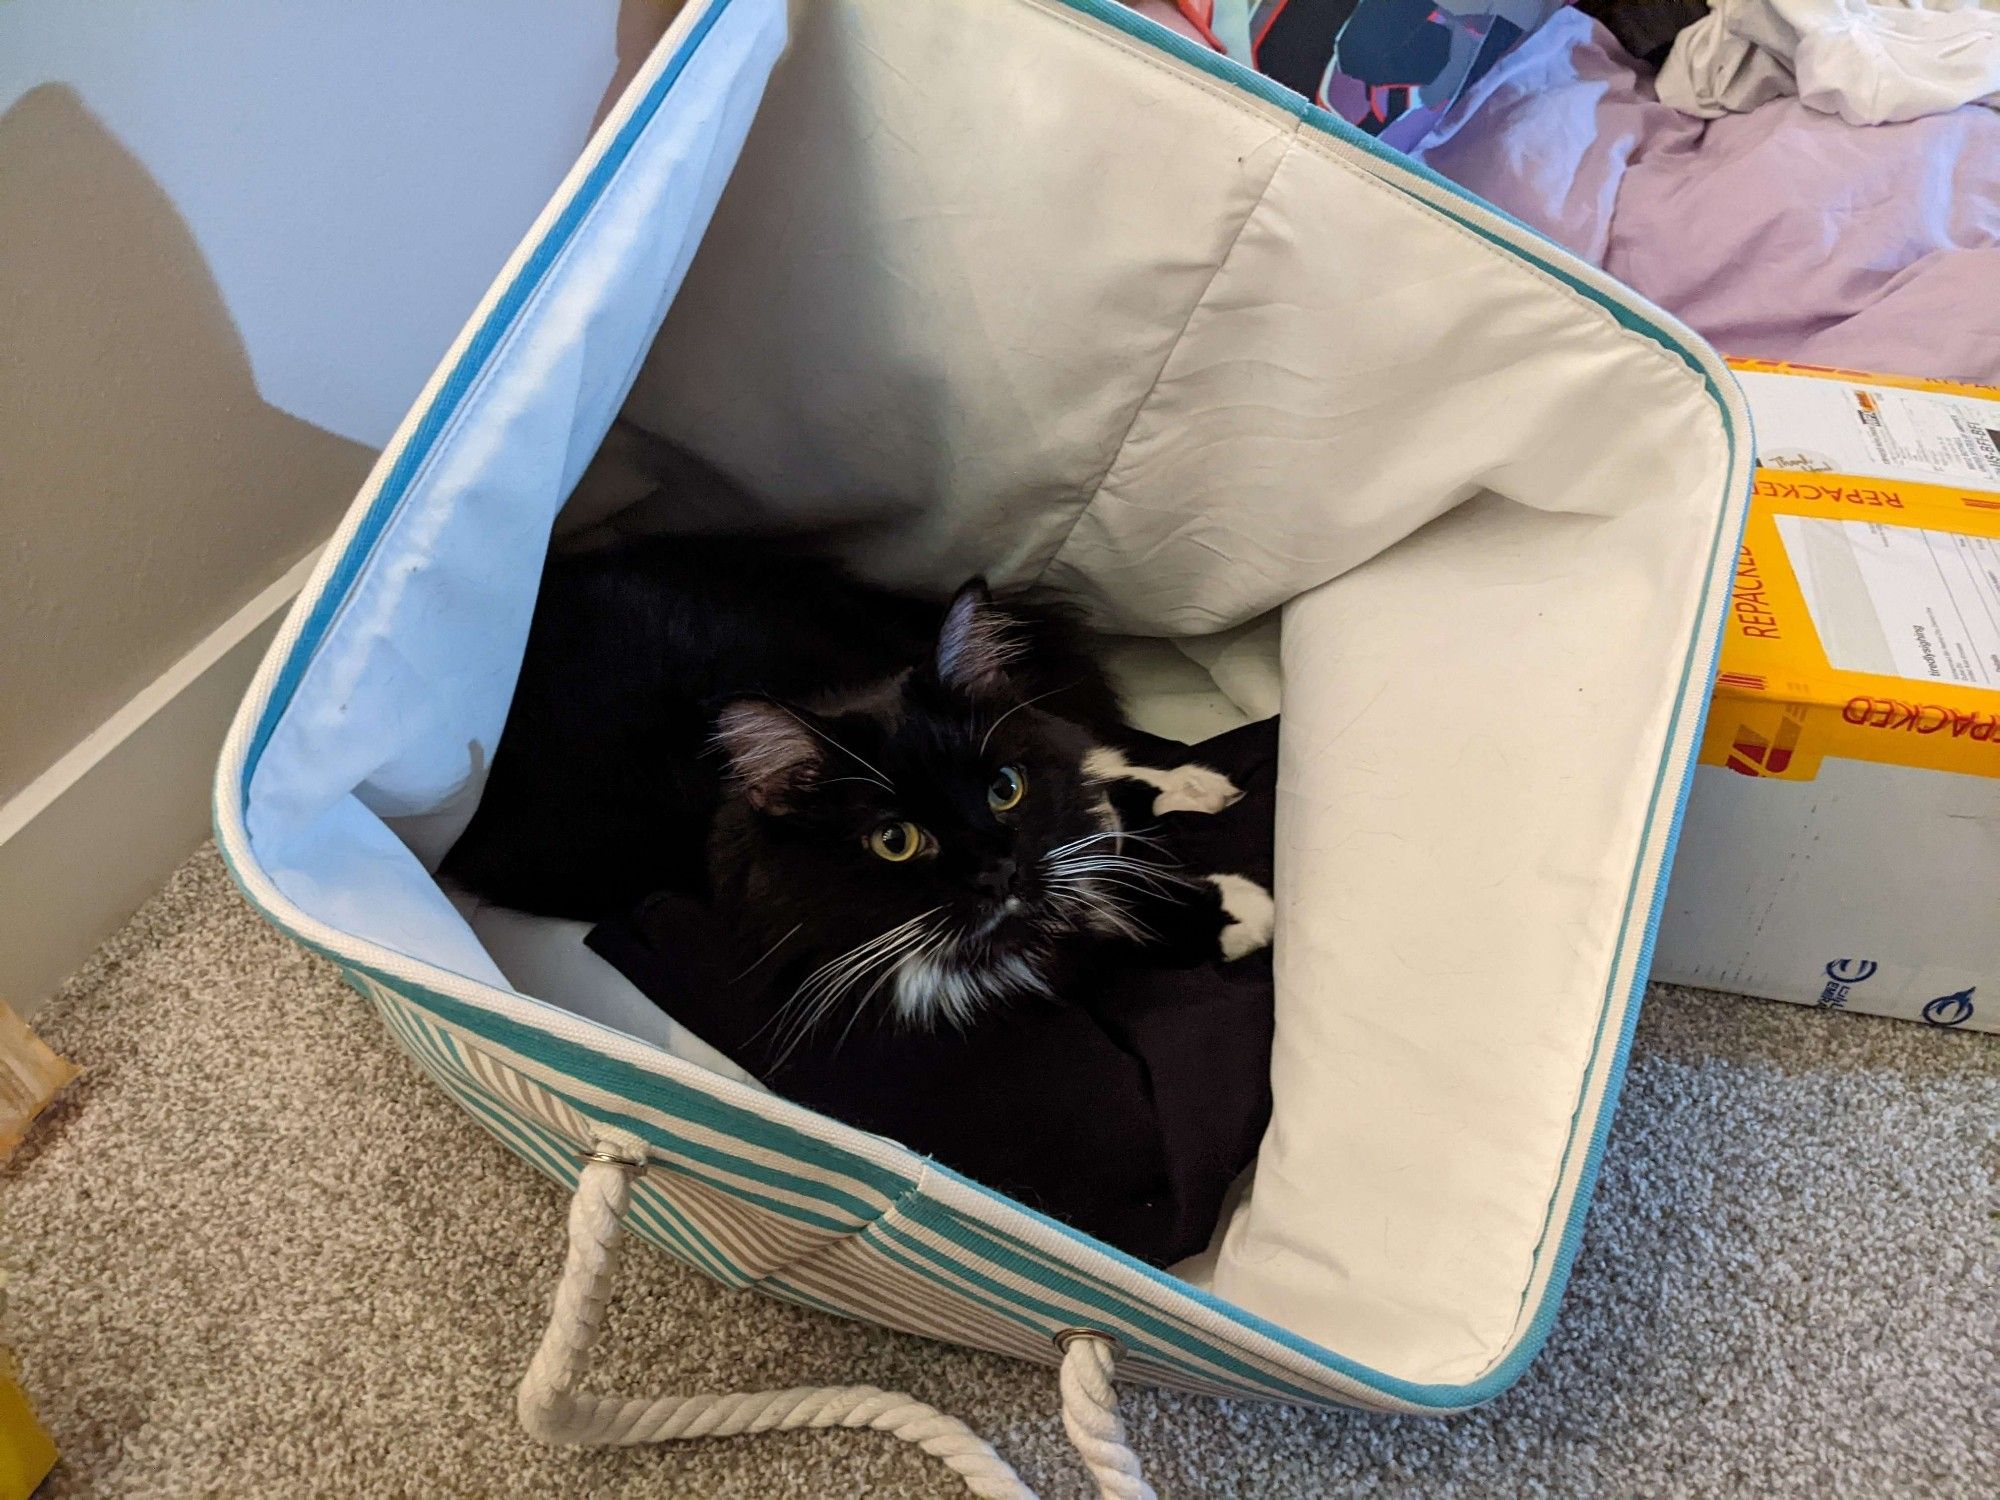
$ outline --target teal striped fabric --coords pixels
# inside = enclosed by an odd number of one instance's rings
[[[1380,1396],[1328,1369],[1317,1379],[1266,1348],[1251,1329],[1240,1342],[1219,1338],[1198,1301],[1177,1309],[1158,1283],[1137,1293],[1037,1245],[995,1230],[927,1197],[921,1177],[895,1178],[856,1163],[846,1172],[829,1160],[806,1165],[710,1119],[676,1110],[672,1089],[610,1093],[586,1078],[512,1049],[462,1023],[462,1006],[352,969],[346,973],[418,1066],[507,1147],[566,1188],[573,1189],[595,1124],[616,1124],[648,1141],[653,1165],[634,1185],[628,1227],[651,1245],[726,1285],[756,1290],[818,1310],[1048,1365],[1060,1362],[1054,1335],[1068,1328],[1113,1332],[1123,1345],[1120,1375],[1190,1391],[1310,1403],[1369,1404],[1396,1411],[1427,1408]]]

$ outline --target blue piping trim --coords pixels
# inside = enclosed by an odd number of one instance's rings
[[[245,807],[257,764],[315,652],[398,506],[467,392],[518,314],[608,185],[730,0],[714,0],[626,124],[572,196],[470,341],[382,483],[347,548],[316,595],[251,737],[236,795]],[[1692,782],[1692,755],[1679,788],[1659,880],[1644,927],[1637,970],[1587,1155],[1542,1301],[1507,1357],[1475,1381],[1457,1385],[1413,1383],[1372,1370],[1040,1215],[1032,1215],[1072,1242],[1110,1256],[1169,1290],[1371,1389],[1416,1405],[1456,1410],[1489,1399],[1513,1384],[1547,1338],[1574,1259],[1624,1075]],[[1496,237],[1475,221],[1425,199],[1430,208],[1540,269],[1603,308],[1621,325],[1645,335],[1698,373],[1718,409],[1734,459],[1740,437],[1714,376],[1672,330],[1578,277],[1561,263],[1569,255],[1541,233],[1270,80],[1140,16],[1112,0],[1057,1],[1293,116],[1296,120],[1509,224],[1557,253],[1553,261]],[[809,1148],[799,1153],[862,1180],[891,1175],[814,1138],[800,1136]],[[503,1022],[423,988],[424,1003],[479,1032]],[[412,987],[292,933],[302,944],[405,994]],[[1691,642],[1667,739],[1676,739],[1695,655]],[[1016,1211],[1028,1211],[1000,1194],[952,1174],[974,1192]],[[1636,871],[1612,968],[1624,952],[1637,885]],[[587,1079],[609,1060],[592,1053],[585,1068],[551,1065]],[[1706,608],[1722,529],[1718,525],[1701,605]],[[244,884],[225,842],[217,840],[234,877]],[[1210,1360],[1217,1352],[1196,1340],[1185,1345]],[[1697,740],[1708,709],[1705,697],[1698,705]],[[539,1055],[550,1040],[536,1032],[540,1045],[521,1048]],[[1654,777],[1654,815],[1665,763]],[[1603,1032],[1602,1018],[1590,1062],[1595,1063]],[[774,1128],[758,1119],[758,1135]],[[725,1108],[701,1095],[708,1109]]]
[[[732,1],[713,0],[645,97],[541,239],[460,355],[381,485],[353,539],[315,597],[295,643],[277,677],[246,754],[244,778],[238,794],[246,808],[251,778],[263,751],[296,690],[310,660],[392,516],[454,416],[459,403],[542,280],[605,191],[702,42]]]

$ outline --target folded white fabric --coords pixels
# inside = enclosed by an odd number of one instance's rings
[[[1805,105],[1858,125],[1904,121],[1974,103],[2000,108],[2000,0],[1711,0],[1711,14],[1682,31],[1657,81],[1660,100],[1685,113],[1706,118],[1753,109],[1768,100],[1796,93]]]

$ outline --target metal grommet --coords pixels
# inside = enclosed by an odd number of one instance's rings
[[[576,1152],[577,1158],[584,1163],[603,1163],[619,1166],[635,1174],[642,1173],[648,1165],[646,1160],[603,1150],[594,1149]]]
[[[1114,1356],[1120,1356],[1126,1351],[1123,1342],[1117,1335],[1102,1330],[1078,1327],[1069,1327],[1056,1332],[1052,1337],[1057,1348],[1066,1355],[1072,1344],[1081,1339],[1092,1339],[1108,1344]]]

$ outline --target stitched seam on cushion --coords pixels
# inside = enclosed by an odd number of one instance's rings
[[[1607,324],[1618,337],[1644,351],[1676,375],[1701,385],[1704,374],[1667,350],[1660,341],[1625,325],[1604,305],[1582,294],[1561,278],[1518,251],[1512,251],[1479,234],[1442,209],[1413,193],[1403,192],[1344,153],[1323,145],[1323,132],[1302,128],[1300,146],[1377,191],[1389,193],[1425,214],[1439,226],[1477,248],[1488,259],[1542,282],[1547,288],[1593,316],[1594,321]],[[1551,242],[1550,249],[1561,250]]]
[[[1123,455],[1133,433],[1167,373],[1194,320],[1207,301],[1216,282],[1232,258],[1242,236],[1267,199],[1272,183],[1299,136],[1296,126],[1288,136],[1276,137],[1283,143],[1275,155],[1270,171],[1252,199],[1169,345],[1153,377],[1139,399],[1107,459],[1090,482],[1085,500],[1035,574],[1039,583],[1068,546],[1077,529],[1092,510],[1106,480]]]

